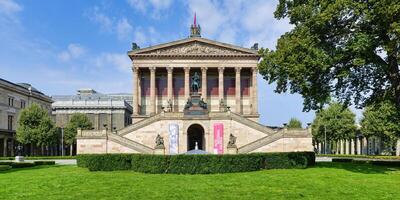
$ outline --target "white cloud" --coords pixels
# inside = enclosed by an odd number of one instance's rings
[[[123,18],[119,20],[116,26],[116,30],[119,40],[128,39],[131,34],[132,34],[133,28],[131,24],[130,24],[126,18]]]
[[[22,11],[23,7],[14,1],[12,0],[0,0],[0,14],[11,15],[20,11]]]
[[[277,38],[285,32],[290,30],[292,27],[287,20],[275,20],[273,13],[276,8],[277,2],[275,1],[262,0],[234,1],[227,0],[223,1],[201,0],[190,0],[187,4],[189,12],[188,13],[188,24],[192,24],[193,13],[197,13],[198,24],[201,24],[202,30],[202,35],[206,37],[230,43],[234,43],[248,47],[252,46],[256,41],[263,47],[274,48],[276,43]]]
[[[127,0],[127,3],[133,8],[138,11],[139,11],[144,14],[150,13],[150,16],[155,19],[160,19],[161,15],[161,12],[166,10],[170,8],[172,4],[172,0]],[[167,13],[163,13],[164,16]]]
[[[129,58],[126,54],[110,53],[103,53],[101,54],[95,58],[94,63],[96,67],[101,68],[105,68],[103,67],[110,68],[115,68],[121,71],[122,72],[129,72],[131,68],[131,62]]]
[[[102,31],[111,32],[113,28],[113,20],[103,13],[101,12],[99,7],[96,6],[88,12],[88,16],[91,21],[100,25]]]
[[[76,59],[82,56],[86,53],[86,50],[82,45],[78,44],[69,44],[66,50],[58,54],[58,58],[61,60],[66,62],[72,60],[72,59]]]

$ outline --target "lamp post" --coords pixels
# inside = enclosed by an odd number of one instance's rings
[[[326,134],[326,125],[324,125],[324,153],[325,155],[327,150],[326,149],[326,141],[327,143]]]
[[[61,156],[64,156],[64,131],[62,126],[61,129]]]

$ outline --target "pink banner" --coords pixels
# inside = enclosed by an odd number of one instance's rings
[[[223,132],[224,126],[223,128],[223,123],[215,123],[214,126],[214,154],[223,154]]]

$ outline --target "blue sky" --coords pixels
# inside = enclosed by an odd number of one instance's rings
[[[286,20],[275,20],[272,15],[278,1],[266,0],[230,0],[222,1],[200,0],[179,1],[161,0],[122,0],[118,1],[106,0],[91,1],[73,0],[39,0],[0,0],[0,36],[1,40],[0,51],[0,77],[13,82],[28,82],[48,95],[69,94],[75,94],[78,88],[92,88],[103,93],[131,92],[131,83],[130,62],[125,53],[130,49],[132,41],[138,43],[140,47],[145,47],[188,37],[189,26],[192,22],[194,12],[196,12],[198,22],[202,27],[202,37],[229,43],[249,48],[253,43],[258,42],[260,46],[274,49],[278,37],[292,28]],[[261,116],[261,123],[269,125],[281,125],[293,117],[299,118],[303,123],[311,122],[314,117],[314,112],[306,113],[302,112],[302,98],[295,94],[275,94],[273,85],[268,85],[259,75],[259,109]]]

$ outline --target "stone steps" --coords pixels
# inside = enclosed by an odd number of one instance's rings
[[[113,133],[108,133],[108,139],[111,141],[116,142],[116,143],[129,148],[133,150],[137,151],[140,153],[145,153],[149,154],[153,153],[154,149],[137,142],[133,141],[129,139]]]

